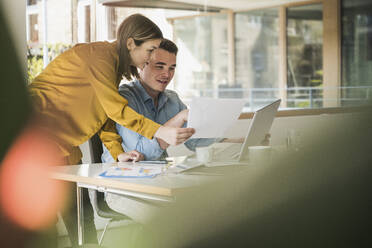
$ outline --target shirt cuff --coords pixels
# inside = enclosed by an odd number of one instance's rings
[[[156,138],[153,138],[150,142],[151,146],[149,146],[147,147],[147,151],[145,154],[144,152],[145,160],[155,160],[160,159],[162,155],[163,155],[165,150],[161,148]]]
[[[142,135],[147,138],[149,139],[153,139],[155,134],[157,131],[161,126],[161,125],[149,119],[145,118],[144,117],[144,121],[142,129],[143,130]]]

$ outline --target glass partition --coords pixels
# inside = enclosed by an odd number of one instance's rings
[[[177,57],[177,70],[174,82],[174,88],[180,93],[182,98],[189,99],[195,96],[214,97],[218,97],[218,85],[227,83],[227,68],[228,64],[227,55],[227,14],[215,14],[217,15],[200,16],[189,18],[178,19],[174,20],[174,35],[173,39],[176,43],[179,49]]]
[[[287,106],[295,108],[323,107],[323,71],[322,54],[323,34],[322,5],[320,4],[291,7],[287,8]]]
[[[252,110],[265,104],[270,102],[279,97],[279,79],[278,65],[279,59],[278,36],[279,32],[278,15],[278,8],[270,8],[266,9],[243,12],[235,13],[235,76],[236,80],[230,87],[237,89],[236,96],[247,98],[249,108]]]
[[[342,81],[341,102],[342,106],[358,105],[366,103],[372,99],[372,2],[369,0],[342,0],[342,48]]]

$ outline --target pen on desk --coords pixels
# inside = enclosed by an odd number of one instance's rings
[[[182,172],[180,173],[183,173],[185,175],[194,175],[209,176],[223,176],[223,174],[221,173],[217,173],[201,172],[188,172],[188,171],[184,173]]]
[[[166,160],[141,160],[143,161],[139,161],[136,163],[147,164],[166,164],[169,162]]]

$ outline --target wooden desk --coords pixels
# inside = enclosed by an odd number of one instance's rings
[[[85,164],[69,166],[59,166],[54,168],[50,176],[54,179],[71,182],[75,182],[77,185],[78,233],[78,239],[79,245],[82,245],[84,240],[83,234],[82,193],[82,188],[86,188],[95,189],[99,191],[114,193],[128,196],[151,200],[167,202],[171,202],[175,200],[177,193],[181,192],[196,186],[215,180],[219,176],[202,175],[202,173],[198,175],[194,174],[183,174],[165,173],[154,178],[127,178],[123,179],[105,178],[98,177],[98,175],[108,169],[110,166],[117,165],[116,163],[102,164]],[[129,162],[127,163],[119,163],[122,165],[133,165]]]

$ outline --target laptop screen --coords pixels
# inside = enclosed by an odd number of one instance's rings
[[[250,123],[250,127],[249,128],[240,152],[239,161],[246,160],[248,159],[248,146],[254,146],[259,145],[265,139],[265,135],[269,133],[274,119],[282,99],[279,99],[263,107],[255,112],[253,117]]]

